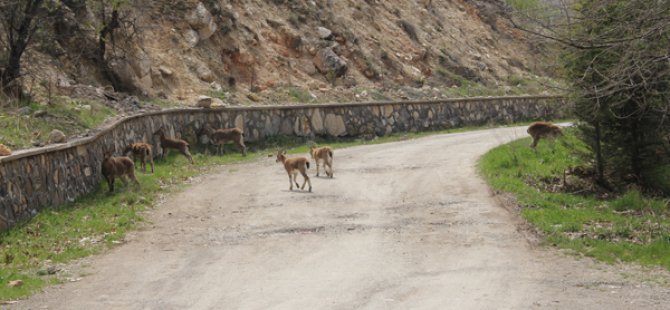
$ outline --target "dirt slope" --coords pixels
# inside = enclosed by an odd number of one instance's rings
[[[89,273],[81,281],[52,288],[14,306],[23,309],[294,309],[662,309],[670,303],[670,289],[652,285],[642,280],[669,276],[664,272],[652,274],[632,267],[609,266],[557,254],[554,249],[534,248],[517,229],[517,217],[494,203],[484,183],[476,175],[476,159],[492,146],[523,135],[524,128],[510,128],[444,135],[396,143],[335,150],[335,179],[313,178],[314,193],[289,192],[286,173],[271,157],[258,162],[224,167],[149,214],[150,227],[128,237],[128,243],[104,255],[90,259],[76,272]]]
[[[504,14],[506,6],[502,0],[409,1],[401,0],[335,1],[329,0],[271,1],[249,0],[160,0],[156,1],[127,1],[120,8],[120,25],[107,40],[105,62],[126,89],[140,95],[176,100],[192,105],[199,95],[210,95],[231,104],[250,102],[263,103],[291,101],[356,100],[377,100],[385,98],[439,98],[450,87],[483,85],[495,89],[507,86],[507,90],[549,74],[542,50],[520,32],[513,29]],[[57,94],[70,95],[78,85],[111,86],[96,57],[103,14],[99,2],[65,1],[49,22],[48,31],[41,32],[25,59],[28,87],[39,95],[43,85],[52,85]],[[104,10],[108,16],[112,10],[109,1],[100,1],[108,6]],[[334,71],[329,64],[338,65]]]

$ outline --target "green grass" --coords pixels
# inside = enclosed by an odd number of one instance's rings
[[[332,140],[318,138],[313,141],[307,141],[303,138],[280,136],[268,138],[261,144],[249,145],[251,150],[246,157],[241,156],[232,145],[227,145],[225,156],[210,156],[199,153],[194,154],[195,166],[188,165],[185,158],[175,153],[164,161],[156,161],[155,174],[136,173],[141,185],[139,189],[131,184],[124,186],[117,182],[116,192],[111,195],[107,193],[107,185],[102,183],[96,191],[72,203],[45,209],[28,222],[17,226],[0,235],[0,300],[10,300],[28,296],[46,285],[60,282],[69,277],[77,277],[78,275],[61,274],[49,275],[47,269],[51,266],[56,266],[90,255],[100,253],[117,244],[122,243],[126,233],[137,228],[143,221],[143,213],[155,205],[157,197],[162,193],[170,193],[188,186],[186,181],[193,176],[205,173],[218,166],[245,161],[255,160],[275,153],[277,149],[286,149],[293,154],[307,154],[311,142],[319,144],[327,144],[337,149],[360,145],[384,143],[412,139],[438,134],[461,132],[481,129],[492,126],[483,127],[470,127],[424,132],[396,134],[369,140],[351,138]],[[7,287],[6,282],[19,279],[24,281],[23,286],[15,288]]]
[[[50,131],[54,129],[58,129],[64,132],[68,136],[76,133],[80,133],[85,130],[94,128],[101,124],[106,118],[115,115],[114,110],[98,102],[78,100],[71,101],[63,99],[64,100],[56,100],[57,103],[43,106],[36,103],[32,103],[28,105],[32,111],[42,110],[47,112],[48,116],[39,118],[29,115],[19,115],[7,113],[7,111],[0,112],[0,142],[15,149],[19,149],[32,147],[31,140],[42,142],[46,142]],[[39,137],[35,138],[34,133],[40,132]],[[90,110],[85,109],[86,106],[90,106]]]
[[[109,195],[106,183],[100,185],[97,191],[82,198],[76,202],[43,210],[27,223],[18,226],[0,235],[0,300],[8,300],[27,296],[45,285],[62,280],[62,276],[47,276],[44,271],[48,266],[53,266],[103,251],[113,245],[121,242],[128,231],[136,228],[138,224],[143,221],[142,212],[154,205],[159,193],[173,191],[184,187],[190,177],[204,172],[214,166],[258,158],[260,154],[243,157],[239,154],[230,153],[225,156],[206,156],[198,153],[194,157],[196,165],[187,165],[185,158],[175,155],[171,156],[163,162],[158,160],[154,174],[137,173],[141,186],[138,190],[134,185],[123,186],[117,180],[116,193]],[[24,283],[20,288],[11,288],[5,285],[8,281],[22,279]]]
[[[303,138],[279,136],[266,139],[263,144],[249,145],[253,151],[243,158],[231,145],[226,145],[226,156],[210,156],[198,153],[194,155],[195,165],[188,165],[185,158],[175,153],[164,161],[156,161],[155,174],[136,173],[141,185],[139,189],[131,184],[124,186],[117,182],[116,193],[109,195],[107,185],[102,183],[96,191],[72,203],[46,209],[26,223],[19,225],[0,235],[0,300],[11,300],[27,296],[47,285],[60,282],[69,277],[76,277],[77,275],[60,274],[49,275],[48,268],[94,254],[100,253],[116,244],[122,243],[126,233],[137,228],[143,221],[143,213],[155,205],[157,197],[162,193],[170,193],[188,186],[186,181],[193,176],[205,173],[215,167],[238,162],[255,160],[273,153],[278,149],[287,149],[291,154],[308,153],[309,145]],[[318,138],[311,142],[319,144],[327,144],[337,149],[366,144],[377,144],[423,137],[430,135],[468,131],[485,127],[468,127],[426,132],[395,134],[370,140],[352,139],[325,140]],[[5,284],[13,280],[23,280],[24,284],[20,287],[10,288]]]
[[[301,103],[313,103],[317,101],[311,96],[311,95],[308,90],[293,86],[286,86],[285,89],[286,93],[291,100],[291,101]]]
[[[647,266],[660,266],[670,270],[670,223],[668,201],[646,197],[633,189],[614,199],[606,200],[587,195],[548,190],[547,180],[554,180],[555,184],[560,185],[564,169],[582,164],[581,159],[574,155],[573,149],[585,150],[584,146],[569,129],[565,137],[556,142],[541,141],[536,154],[528,146],[530,139],[523,139],[495,148],[480,159],[480,172],[494,189],[515,194],[521,209],[521,215],[544,235],[547,244],[574,251],[607,262],[632,262]],[[568,176],[567,183],[572,184],[580,182],[576,177]]]
[[[524,11],[537,9],[540,5],[539,1],[537,0],[506,0],[507,4],[511,6],[513,8],[517,10]]]

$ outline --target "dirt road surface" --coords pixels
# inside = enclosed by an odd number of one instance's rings
[[[127,243],[103,255],[87,259],[76,272],[84,274],[80,281],[53,287],[13,306],[23,309],[662,309],[670,306],[670,289],[652,283],[668,278],[667,272],[642,270],[629,266],[611,266],[559,253],[556,249],[533,245],[519,229],[519,216],[498,205],[476,172],[476,160],[489,149],[501,143],[525,136],[525,128],[506,128],[436,136],[393,143],[335,150],[335,179],[316,178],[314,166],[310,169],[314,193],[288,191],[288,178],[282,167],[271,158],[221,168],[218,172],[201,178],[191,187],[149,213],[147,227],[128,236]]]

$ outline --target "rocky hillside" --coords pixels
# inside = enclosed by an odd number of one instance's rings
[[[111,23],[113,6],[106,1],[64,0],[55,17],[49,20],[51,32],[45,32],[36,38],[24,61],[31,91],[44,100],[47,88],[50,94],[70,95],[85,85],[129,92],[147,99],[156,98],[193,105],[201,94],[214,97],[215,102],[230,104],[292,102],[321,102],[337,100],[369,100],[461,96],[485,89],[497,94],[514,94],[528,92],[542,92],[542,88],[524,89],[545,75],[539,47],[532,45],[520,32],[513,29],[503,13],[505,6],[502,0],[190,0],[122,1],[118,9],[118,24],[105,40],[104,64],[96,61],[100,48],[102,27]]]

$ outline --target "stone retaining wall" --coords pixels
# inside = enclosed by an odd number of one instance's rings
[[[152,133],[162,126],[167,127],[170,136],[178,135],[194,144],[207,141],[195,135],[206,121],[214,127],[239,127],[244,129],[246,141],[257,141],[274,135],[321,136],[337,137],[348,136],[383,136],[391,133],[442,129],[455,127],[510,123],[533,120],[548,120],[564,117],[565,105],[562,97],[490,97],[416,102],[386,102],[343,104],[243,107],[212,109],[175,109],[132,116],[120,120],[103,128],[93,136],[58,145],[20,151],[10,156],[0,158],[0,231],[33,216],[43,208],[71,201],[96,189],[101,180],[101,162],[103,150],[109,149],[119,154],[123,147],[129,143],[143,141],[153,144],[157,154],[161,151]]]

